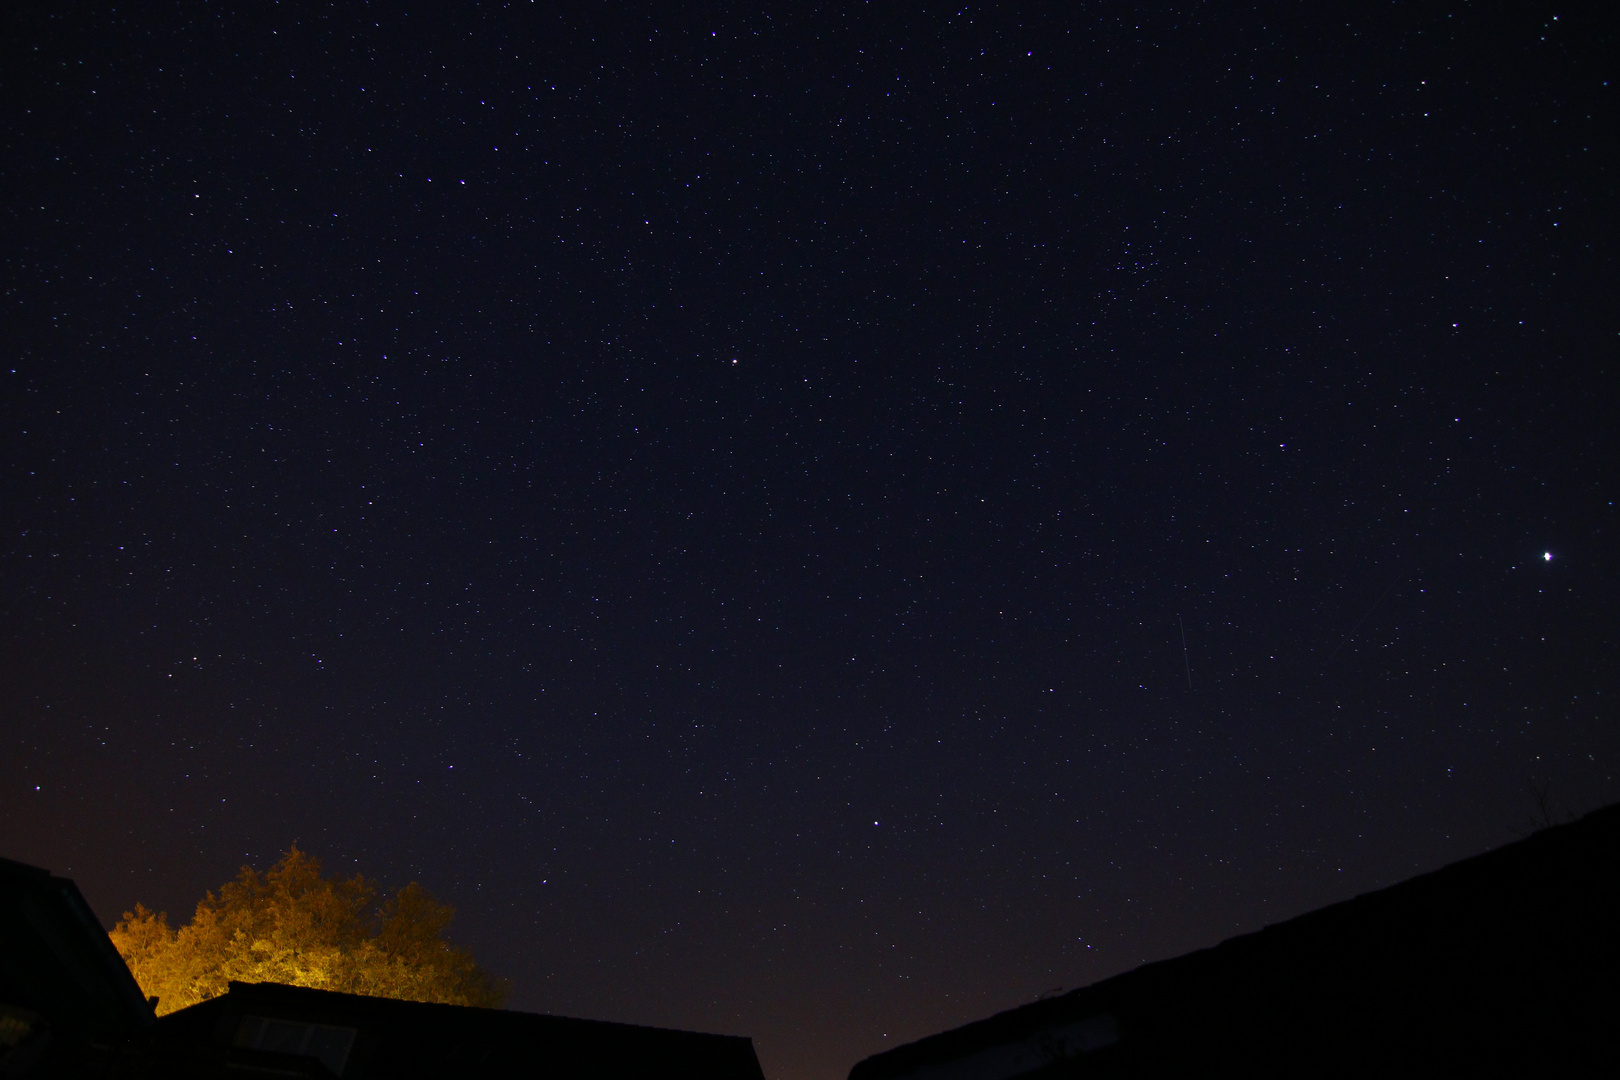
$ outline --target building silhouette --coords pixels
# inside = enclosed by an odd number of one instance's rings
[[[1058,997],[1049,998],[870,1057],[853,1067],[849,1080],[992,1080],[1124,1077],[1618,1076],[1620,1063],[1620,805],[1593,812],[1578,822],[1547,828],[1506,847],[1187,955],[1150,964]]]

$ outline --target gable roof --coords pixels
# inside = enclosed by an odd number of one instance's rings
[[[160,1018],[155,1033],[163,1039],[272,1052],[299,1053],[323,1061],[331,1072],[346,1078],[483,1077],[525,1075],[571,1080],[764,1080],[751,1039],[565,1017],[361,996],[277,984],[232,982],[228,994]]]
[[[1616,805],[1468,860],[1182,957],[1149,964],[1085,988],[1016,1009],[867,1058],[852,1069],[849,1080],[1011,1080],[1015,1077],[1240,1073],[1251,1076],[1481,1070],[1493,1074],[1517,1065],[1532,1075],[1584,1075],[1586,1062],[1620,1058],[1620,808]]]
[[[39,868],[0,857],[0,1003],[41,1015],[57,1038],[119,1037],[138,1032],[153,1024],[153,1012],[103,928],[72,881]]]

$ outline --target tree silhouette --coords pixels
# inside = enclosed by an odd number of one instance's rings
[[[319,860],[294,846],[264,875],[245,865],[235,879],[199,902],[191,922],[173,930],[165,913],[154,913],[139,903],[118,922],[110,936],[145,994],[157,997],[160,1016],[226,993],[230,981],[272,982],[376,996],[497,1008],[505,999],[505,985],[477,966],[470,954],[452,946],[442,937],[455,913],[413,882],[376,907],[377,887],[359,875],[346,880],[323,878]]]

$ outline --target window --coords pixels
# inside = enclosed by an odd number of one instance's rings
[[[242,1019],[235,1040],[235,1046],[282,1053],[313,1057],[320,1061],[335,1075],[341,1075],[357,1033],[355,1028],[310,1023],[249,1015]]]

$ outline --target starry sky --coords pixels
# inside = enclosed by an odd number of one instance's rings
[[[865,1054],[1408,877],[1620,797],[1617,375],[1615,8],[1600,4],[1070,4],[1011,9],[912,5],[11,4],[0,37],[0,836],[4,853],[75,878],[105,922],[140,900],[183,919],[204,890],[298,842],[339,871],[423,884],[460,910],[453,937],[512,983],[514,1008],[752,1035],[770,1080],[837,1080]]]

